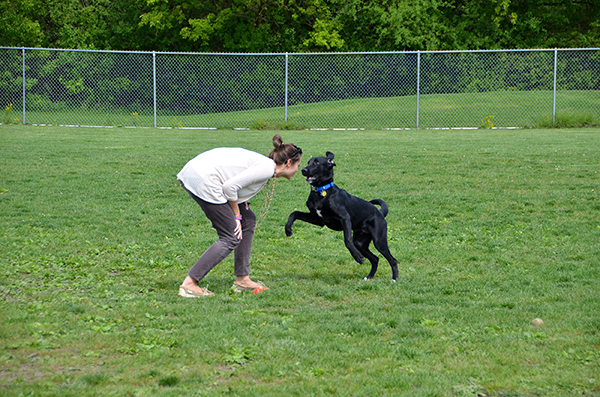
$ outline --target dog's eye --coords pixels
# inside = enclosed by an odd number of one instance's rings
[[[320,163],[318,162],[320,161],[316,160],[315,159],[314,164],[318,165]]]

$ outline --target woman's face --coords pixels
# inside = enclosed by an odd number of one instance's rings
[[[294,162],[290,159],[284,164],[279,175],[281,177],[283,177],[289,180],[298,172],[300,164],[301,164],[301,156],[300,155],[298,161]]]

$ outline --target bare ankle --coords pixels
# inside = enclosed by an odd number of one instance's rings
[[[189,276],[188,276],[183,280],[182,285],[182,286],[187,287],[193,287],[197,286],[197,282]]]

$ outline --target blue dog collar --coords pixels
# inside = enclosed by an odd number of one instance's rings
[[[320,192],[321,196],[325,196],[327,195],[326,190],[327,190],[335,185],[334,184],[333,182],[329,183],[329,184],[319,187],[312,186],[312,188],[311,190],[315,192]]]

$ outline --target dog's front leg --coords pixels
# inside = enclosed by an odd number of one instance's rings
[[[323,227],[325,225],[322,218],[312,213],[308,213],[297,211],[291,213],[285,226],[285,234],[289,237],[293,235],[293,231],[292,227],[295,220],[299,220],[319,226]]]
[[[357,248],[354,243],[352,235],[352,226],[349,214],[342,217],[341,221],[343,230],[344,237],[344,241],[347,248],[350,252],[353,257],[359,264],[363,264],[365,259],[364,257]]]

